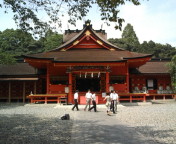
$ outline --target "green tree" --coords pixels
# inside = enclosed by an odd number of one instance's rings
[[[0,52],[0,64],[6,65],[11,64],[17,63],[16,62],[16,58],[15,60],[14,55],[9,54]]]
[[[127,45],[128,46],[127,49],[133,51],[138,51],[138,48],[140,44],[137,36],[134,30],[132,25],[131,24],[127,24],[122,33],[122,39]]]
[[[116,24],[115,28],[117,28],[121,29],[124,19],[119,17],[119,12],[120,12],[119,8],[121,5],[125,5],[127,1],[126,0],[57,0],[59,1],[53,0],[2,0],[0,3],[0,8],[5,8],[5,13],[7,13],[11,9],[14,14],[13,19],[14,19],[20,29],[27,31],[32,31],[35,33],[39,34],[44,31],[48,31],[48,28],[53,29],[54,29],[61,26],[62,24],[61,17],[64,17],[67,13],[70,17],[69,21],[68,22],[75,25],[76,21],[82,19],[86,16],[93,5],[97,5],[100,11],[101,19],[106,21],[107,25],[110,22],[115,22]],[[140,0],[128,0],[128,2],[129,2],[135,5],[140,5]],[[39,18],[40,12],[47,17],[47,21],[43,21]]]
[[[42,37],[39,41],[43,43],[43,51],[48,51],[56,48],[62,44],[63,40],[63,35],[62,34],[58,34],[58,33],[51,31],[53,30],[48,30],[45,35],[45,37]]]
[[[139,50],[137,51],[143,53],[153,54],[154,57],[159,58],[172,58],[175,54],[176,56],[176,51],[175,47],[170,46],[172,45],[166,44],[165,45],[158,43],[156,43],[150,40],[149,42],[144,41],[140,46]]]
[[[115,45],[120,48],[126,49],[127,50],[129,46],[122,38],[111,38],[107,40],[109,41],[109,42]]]
[[[173,57],[171,61],[168,65],[169,67],[169,71],[171,75],[172,81],[172,85],[175,92],[176,92],[176,55],[174,56]]]
[[[31,34],[28,33],[18,29],[16,30],[11,29],[7,29],[1,33],[0,36],[0,50],[2,53],[6,53],[15,55],[28,54],[29,52],[29,45],[35,41],[31,35]]]

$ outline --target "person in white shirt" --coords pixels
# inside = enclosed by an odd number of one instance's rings
[[[78,89],[74,94],[74,105],[72,109],[73,111],[76,106],[77,111],[79,111],[78,104],[78,97],[79,99],[78,93]]]
[[[111,93],[110,97],[112,101],[112,105],[113,113],[115,114],[117,111],[117,102],[119,97],[117,93],[116,93],[114,89],[113,93]]]
[[[94,107],[94,112],[97,112],[96,105],[96,94],[94,92],[91,97],[92,102],[93,106],[90,108],[89,109],[90,112]]]
[[[89,106],[89,110],[90,108],[91,98],[92,94],[89,89],[85,96],[86,100],[86,105],[84,109],[84,111],[86,111],[88,104]]]
[[[107,108],[107,112],[108,116],[110,113],[110,109],[111,101],[110,94],[108,93],[106,93],[106,95],[104,99],[104,102],[106,99],[106,104],[105,104]]]

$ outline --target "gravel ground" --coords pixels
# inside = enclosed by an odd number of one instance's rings
[[[48,144],[69,144],[71,139],[71,133],[75,115],[76,114],[77,118],[82,113],[83,109],[80,105],[81,112],[71,111],[71,106],[63,106],[48,104],[49,105],[41,104],[28,104],[24,105],[20,104],[4,104],[0,103],[0,144]],[[175,103],[161,104],[157,104],[142,106],[128,106],[118,105],[118,113],[115,115],[117,120],[121,123],[127,126],[134,128],[137,133],[138,133],[147,139],[159,144],[176,144],[176,101]],[[69,113],[71,117],[71,120],[67,121],[60,120],[60,117],[67,113]],[[97,117],[106,111],[105,106],[98,106],[100,112],[96,114]]]
[[[150,139],[156,141],[156,143],[167,144],[176,144],[176,103],[170,103],[166,104],[155,104],[147,106],[143,106],[123,107],[119,107],[117,117],[117,119],[125,124],[135,128],[137,132],[143,135],[144,136],[148,139]]]
[[[0,104],[0,144],[57,144],[68,144],[70,140],[71,136],[71,131],[73,123],[73,121],[71,120],[60,120],[60,117],[64,115],[64,114],[68,112],[68,109],[61,107],[59,110],[54,108],[54,106],[50,105],[49,106],[43,105],[36,105],[38,106],[32,105],[25,105],[27,106],[16,104]]]

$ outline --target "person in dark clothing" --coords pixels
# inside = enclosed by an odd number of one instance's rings
[[[79,96],[78,95],[78,91],[76,91],[74,95],[74,105],[72,109],[73,111],[76,106],[77,111],[79,111],[78,104],[78,100]]]
[[[94,92],[91,97],[92,102],[93,106],[89,109],[90,112],[93,108],[95,113],[96,111],[97,113],[96,104],[96,94]]]

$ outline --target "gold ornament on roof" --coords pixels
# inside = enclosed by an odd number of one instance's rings
[[[67,51],[65,49],[61,49],[61,51]]]
[[[103,43],[101,41],[97,40],[97,43],[101,45],[103,45]]]
[[[85,33],[87,37],[88,36],[91,34],[90,31],[87,30]]]
[[[76,45],[80,42],[78,40],[74,42],[73,45]]]

